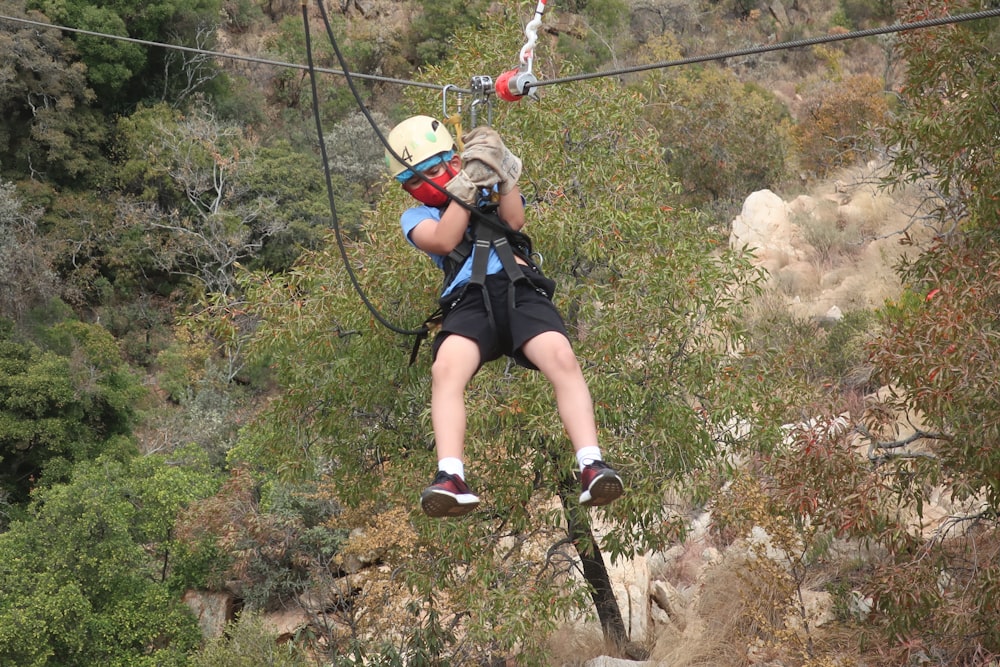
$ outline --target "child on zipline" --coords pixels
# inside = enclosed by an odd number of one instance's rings
[[[391,175],[420,203],[401,214],[402,231],[409,242],[430,256],[446,273],[441,302],[444,318],[433,344],[431,415],[439,467],[434,482],[421,493],[422,510],[431,517],[461,516],[472,511],[480,502],[465,482],[464,455],[466,427],[465,388],[482,365],[506,354],[523,367],[540,370],[553,386],[560,417],[580,465],[582,489],[579,502],[586,507],[609,504],[624,492],[621,477],[602,460],[591,396],[562,319],[551,300],[556,283],[540,274],[517,235],[525,224],[525,206],[517,184],[522,165],[490,127],[479,127],[465,136],[461,156],[448,129],[438,119],[416,115],[396,125],[388,136],[389,146],[405,162],[400,162],[387,149],[385,158]],[[496,206],[492,224],[483,223],[476,212]]]

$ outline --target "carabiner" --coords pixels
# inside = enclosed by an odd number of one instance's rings
[[[460,151],[464,149],[464,143],[462,139],[463,132],[461,119],[463,98],[461,89],[451,84],[446,84],[442,89],[442,104],[443,122],[447,125],[454,125],[455,129],[456,142]],[[455,114],[449,115],[448,110],[448,101],[447,97],[449,88],[455,88],[457,92],[457,97],[456,110]]]

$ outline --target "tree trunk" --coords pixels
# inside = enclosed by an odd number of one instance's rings
[[[613,643],[623,654],[627,653],[629,641],[624,623],[599,546],[593,534],[587,509],[579,504],[574,497],[579,481],[572,475],[566,475],[559,483],[559,493],[567,523],[568,534],[581,561],[584,577],[591,587],[591,594],[605,638]]]

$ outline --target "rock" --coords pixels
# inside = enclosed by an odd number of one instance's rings
[[[608,563],[607,567],[610,580],[622,614],[628,636],[634,641],[641,642],[646,641],[649,631],[649,568],[646,556],[638,555],[631,559],[620,559],[613,564]]]
[[[265,613],[262,617],[265,628],[276,635],[277,641],[281,643],[292,639],[301,630],[309,625],[311,621],[311,615],[301,608],[290,608],[283,610]]]
[[[234,596],[228,592],[218,592],[187,590],[183,597],[183,601],[191,610],[196,617],[203,636],[212,639],[222,636],[228,623],[233,620],[235,611]]]
[[[686,607],[686,601],[673,585],[666,581],[658,580],[652,583],[651,588],[651,597],[657,607],[665,612],[671,620],[678,620]]]
[[[786,27],[790,25],[789,17],[783,4],[779,0],[775,0],[767,6],[770,12],[778,24]]]
[[[745,246],[757,252],[765,250],[779,250],[791,255],[794,251],[791,242],[793,232],[784,201],[770,190],[762,190],[753,193],[746,199],[739,215],[733,220],[730,237],[730,246],[735,249]]]
[[[804,619],[808,627],[809,631],[827,624],[835,620],[833,609],[833,597],[830,593],[823,591],[814,591],[806,589],[801,591],[802,605],[804,612]],[[786,627],[794,628],[804,632],[806,629],[803,623],[803,617],[800,612],[789,616],[786,620]]]

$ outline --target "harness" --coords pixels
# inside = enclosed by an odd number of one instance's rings
[[[471,277],[458,291],[441,298],[439,308],[424,321],[423,333],[416,338],[410,357],[410,366],[415,362],[421,343],[428,337],[431,326],[438,326],[447,314],[464,298],[470,287],[481,289],[491,326],[496,327],[491,302],[485,286],[490,250],[494,249],[509,280],[508,291],[508,309],[512,312],[516,307],[515,284],[525,280],[537,291],[551,299],[550,294],[532,280],[517,261],[519,257],[527,266],[540,275],[541,271],[533,258],[532,243],[530,237],[522,232],[511,229],[496,213],[497,204],[487,203],[472,212],[471,224],[462,242],[445,257],[443,290],[453,281],[471,254],[473,258]]]

